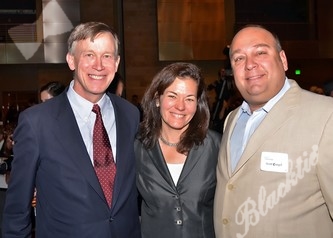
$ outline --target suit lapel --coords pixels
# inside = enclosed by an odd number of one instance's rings
[[[147,151],[148,155],[155,166],[156,168],[162,176],[168,183],[172,188],[176,189],[176,187],[169,171],[160,147],[158,143],[156,143],[154,147],[151,149]],[[178,183],[181,183],[191,171],[193,168],[197,163],[202,155],[204,148],[203,146],[195,146],[190,152],[186,159],[183,169],[179,178]]]
[[[175,189],[175,185],[173,182],[173,180],[169,171],[160,147],[159,144],[160,143],[156,143],[154,147],[152,149],[148,150],[147,151],[148,155],[158,171],[159,171],[161,175],[168,183],[171,187]]]
[[[116,156],[117,160],[116,163],[117,171],[114,188],[112,205],[111,210],[115,209],[116,205],[118,199],[122,189],[128,189],[128,186],[124,186],[128,179],[128,171],[131,172],[133,171],[129,171],[133,168],[135,162],[134,157],[134,153],[133,156],[133,161],[129,161],[129,157],[124,155],[133,153],[128,151],[126,150],[133,149],[134,151],[134,138],[128,138],[133,132],[129,131],[129,127],[127,123],[124,119],[122,110],[116,100],[113,99],[113,97],[119,97],[114,95],[108,95],[112,103],[114,110],[116,124],[117,136],[117,145]],[[127,144],[132,142],[132,147]]]
[[[195,166],[198,162],[204,150],[204,146],[194,146],[190,151],[187,157],[182,171],[178,183],[181,183],[191,171]]]
[[[229,177],[232,177],[231,160],[230,146],[231,136],[233,131],[236,124],[237,119],[239,114],[239,111],[240,107],[239,107],[233,111],[228,115],[225,126],[225,129],[223,133],[222,141],[222,145],[227,145],[224,147],[225,151],[225,153],[222,149],[221,152],[226,154],[228,159],[223,161],[226,163],[223,165],[222,165],[225,170],[226,167]],[[226,139],[226,143],[225,141]]]
[[[293,81],[291,81],[291,87],[280,100],[275,104],[271,110],[266,116],[262,122],[255,131],[251,137],[237,165],[233,174],[237,173],[246,163],[258,150],[269,138],[274,137],[274,135],[294,114],[295,109],[297,106],[297,102],[299,99],[300,87]],[[232,128],[234,128],[237,118],[237,117],[233,119]],[[230,146],[228,144],[228,149]],[[230,158],[229,153],[228,156]],[[230,133],[229,136],[230,139]]]
[[[60,107],[52,109],[55,113],[55,120],[54,126],[50,127],[55,129],[54,130],[55,139],[60,143],[73,162],[79,169],[82,172],[83,176],[92,187],[99,195],[105,201],[104,195],[96,175],[88,153],[84,143],[73,112],[67,97],[66,93],[58,95],[60,103],[57,105]]]
[[[117,143],[116,157],[117,159],[116,164],[117,170],[113,194],[112,209],[113,209],[119,196],[121,188],[125,178],[123,177],[124,175],[124,171],[127,171],[125,167],[128,161],[124,161],[126,158],[120,155],[124,154],[123,153],[123,149],[122,145],[126,140],[127,139],[123,137],[123,134],[127,135],[127,130],[126,123],[123,123],[119,115],[120,115],[118,106],[110,96],[114,110],[115,117],[116,123]]]

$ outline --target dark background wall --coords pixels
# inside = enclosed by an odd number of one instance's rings
[[[80,7],[81,22],[90,21],[102,21],[113,26],[118,31],[122,41],[123,47],[121,58],[121,64],[119,70],[125,79],[126,85],[126,96],[129,100],[133,94],[138,94],[140,99],[153,77],[160,69],[172,61],[158,61],[157,0],[80,0]],[[282,44],[286,51],[289,63],[288,77],[296,79],[302,87],[308,88],[312,85],[320,85],[329,80],[333,80],[333,0],[315,0],[315,6],[311,10],[315,19],[316,38],[308,40],[282,40]],[[49,81],[58,80],[67,84],[72,79],[72,74],[66,64],[22,64],[18,65],[8,64],[0,64],[0,104],[4,110],[10,104],[17,105],[33,99],[38,100],[38,91],[41,85]],[[223,58],[218,60],[198,60],[192,61],[201,67],[208,84],[216,80],[218,70],[226,64],[226,60]],[[226,39],[230,40],[233,34],[235,20],[233,12],[236,6],[225,0],[225,9]],[[301,69],[301,75],[295,75],[295,69]],[[202,35],[202,37],[209,37],[209,35]],[[205,15],[197,17],[208,17]]]

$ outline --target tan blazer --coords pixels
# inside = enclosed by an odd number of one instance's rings
[[[237,237],[266,238],[333,238],[333,224],[332,220],[333,210],[333,98],[311,93],[300,88],[295,81],[289,80],[291,87],[270,111],[251,137],[234,172],[231,171],[230,158],[230,138],[237,119],[238,110],[233,111],[229,117],[224,131],[217,169],[217,187],[214,205],[214,224],[217,238],[233,238]],[[276,172],[279,161],[288,167],[288,172]],[[268,157],[263,156],[262,152],[267,152]],[[261,167],[261,163],[268,166]]]

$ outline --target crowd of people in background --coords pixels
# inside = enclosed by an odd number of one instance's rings
[[[324,82],[323,86],[314,85],[310,86],[309,91],[314,93],[328,96],[333,97],[333,81],[329,81],[325,83]]]
[[[236,34],[227,50],[230,67],[218,69],[218,79],[207,85],[199,67],[192,63],[176,62],[163,67],[154,77],[140,100],[139,94],[134,94],[126,100],[125,80],[117,70],[119,63],[119,39],[113,29],[101,22],[88,22],[76,26],[68,40],[67,64],[75,76],[68,86],[58,81],[51,81],[39,88],[40,103],[14,115],[6,115],[6,120],[0,127],[0,175],[4,176],[6,186],[0,190],[0,209],[4,210],[3,237],[27,237],[35,228],[40,237],[98,238],[115,237],[151,238],[160,237],[184,237],[231,238],[236,236],[293,238],[304,237],[333,237],[333,195],[330,188],[333,181],[331,152],[333,127],[332,114],[333,80],[321,85],[313,85],[307,90],[301,89],[296,82],[285,75],[288,68],[287,57],[277,36],[262,26],[256,25],[246,26]],[[276,198],[277,202],[268,207],[265,214],[254,216],[240,210],[244,204],[258,196],[263,189],[273,194],[286,180],[285,175],[293,169],[290,164],[298,165],[298,157],[312,148],[309,157],[316,153],[315,169],[306,171],[283,196]],[[92,108],[98,105],[102,113],[102,128],[109,139],[103,142],[116,168],[116,177],[112,184],[112,199],[110,203],[102,188],[104,181],[97,175],[94,133],[95,122],[99,116]],[[207,91],[215,91],[215,101],[210,104],[207,97]],[[282,167],[273,167],[271,160]],[[108,167],[110,163],[105,162],[102,167]],[[256,202],[250,201],[248,206]]]

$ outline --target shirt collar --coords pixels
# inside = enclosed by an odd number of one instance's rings
[[[282,97],[285,93],[290,87],[290,84],[287,77],[286,78],[284,84],[281,90],[261,108],[260,108],[255,111],[259,111],[264,110],[267,114],[272,108]],[[243,113],[247,113],[248,115],[252,115],[249,105],[246,101],[243,101],[242,105],[241,106],[241,110]]]
[[[74,111],[82,118],[88,118],[92,111],[92,110],[94,103],[92,103],[84,98],[78,94],[77,94],[73,88],[74,83],[73,79],[70,83],[69,88],[67,92],[67,95]],[[107,104],[106,95],[107,94],[104,94],[100,100],[96,103],[100,106],[102,113]]]

